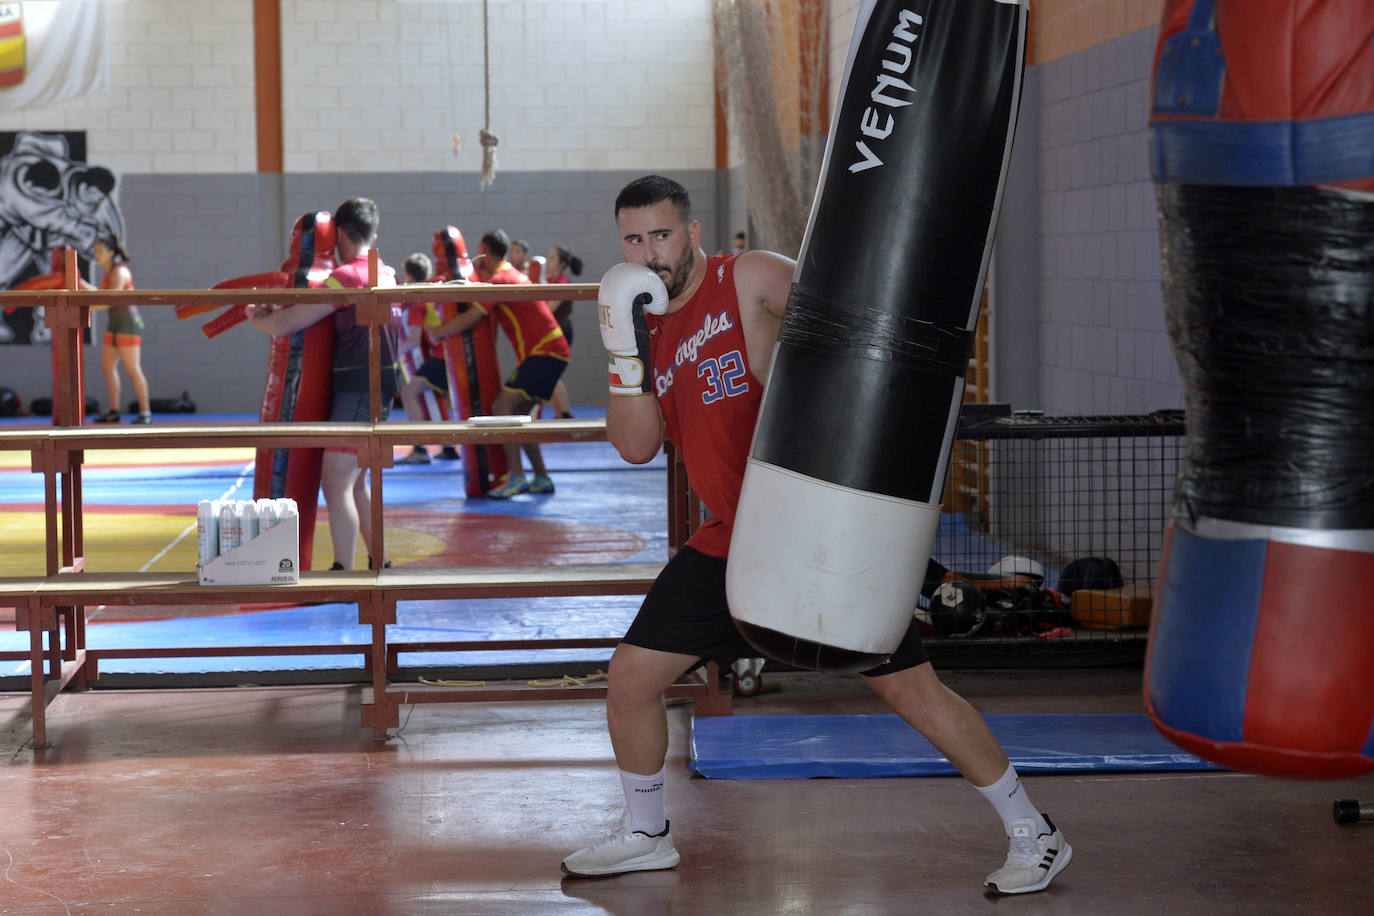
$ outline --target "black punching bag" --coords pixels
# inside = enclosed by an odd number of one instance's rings
[[[802,668],[859,671],[879,663],[895,649],[910,624],[940,515],[939,502],[957,419],[1019,101],[1027,26],[1027,0],[865,0],[860,10],[822,172],[763,400],[739,503],[727,570],[727,590],[732,616],[744,636],[763,653]]]

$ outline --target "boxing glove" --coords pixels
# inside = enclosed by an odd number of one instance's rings
[[[657,315],[666,314],[669,296],[663,282],[656,273],[644,266],[624,262],[610,268],[601,279],[598,297],[598,313],[603,344],[609,353],[608,387],[612,395],[636,395],[653,392],[650,374],[649,335],[645,318],[645,311]]]

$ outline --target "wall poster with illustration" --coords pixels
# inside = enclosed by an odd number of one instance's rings
[[[11,289],[60,269],[63,248],[70,245],[78,254],[84,276],[95,240],[104,236],[124,237],[124,221],[118,202],[118,176],[111,167],[87,162],[85,131],[43,133],[31,131],[0,131],[0,288]],[[0,344],[48,344],[52,338],[41,308],[24,308],[0,311]]]

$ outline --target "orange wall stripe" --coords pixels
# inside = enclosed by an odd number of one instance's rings
[[[714,65],[715,112],[714,116],[715,134],[715,169],[720,170],[728,170],[730,166],[729,157],[729,137],[725,105],[726,89],[724,81],[724,68],[722,47],[719,38],[720,23],[718,17],[713,15]]]
[[[1153,26],[1158,26],[1166,0],[1033,0],[1033,13],[1036,27],[1034,34],[1034,62],[1043,64]]]
[[[829,103],[829,55],[827,3],[823,0],[802,0],[799,27],[799,64],[801,72],[798,82],[803,91],[810,90],[812,97],[799,99],[800,111],[800,133],[804,136],[820,136],[828,133]]]
[[[283,171],[284,158],[283,145],[282,78],[280,11],[280,0],[253,0],[254,26],[254,63],[256,110],[257,168],[259,172],[278,173]]]

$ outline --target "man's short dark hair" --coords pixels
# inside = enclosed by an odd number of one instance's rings
[[[346,200],[339,207],[334,215],[334,222],[337,230],[345,233],[356,244],[370,243],[375,239],[380,221],[377,205],[371,199],[359,197]]]
[[[529,243],[523,239],[518,238],[511,240],[510,245],[513,246],[518,245],[528,253],[531,249]]]
[[[485,244],[492,257],[498,260],[504,259],[509,251],[510,239],[507,233],[500,229],[488,230],[481,238],[480,242]]]
[[[416,252],[409,256],[403,263],[403,269],[409,282],[423,282],[429,280],[433,274],[433,263],[430,257],[422,252]]]
[[[622,209],[635,209],[652,206],[665,200],[671,202],[685,225],[692,219],[690,196],[684,186],[673,180],[659,175],[651,174],[636,179],[625,186],[616,198],[614,212],[616,218]]]

